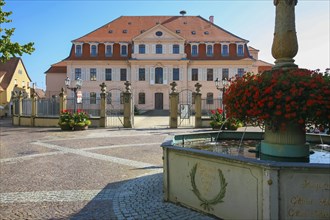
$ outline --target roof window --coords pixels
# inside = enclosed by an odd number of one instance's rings
[[[113,33],[113,30],[109,30],[108,32],[109,34]]]
[[[205,35],[209,35],[209,32],[207,31],[204,32]]]
[[[196,31],[192,31],[192,33],[191,31],[192,35],[196,35]]]
[[[131,25],[133,23],[129,22],[128,21],[128,25]]]
[[[145,31],[145,30],[141,30],[140,33],[146,32]]]
[[[127,33],[128,32],[125,28],[123,31],[123,33]]]
[[[176,30],[176,32],[177,34],[181,32],[180,30]]]

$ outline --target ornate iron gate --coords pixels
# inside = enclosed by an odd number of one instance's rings
[[[195,126],[194,111],[193,95],[193,91],[188,89],[185,89],[179,92],[179,101],[178,112],[180,119],[178,123],[178,127],[193,127]]]
[[[112,127],[122,127],[124,123],[124,116],[123,118],[124,108],[123,91],[119,89],[110,89],[107,93],[106,104],[107,126]]]

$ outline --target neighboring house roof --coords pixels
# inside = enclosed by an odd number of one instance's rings
[[[250,46],[248,46],[248,49],[252,51],[259,51],[259,50],[254,48]]]
[[[37,93],[38,98],[44,98],[45,96],[45,91],[42,89],[40,89],[36,88],[35,91],[36,95]]]
[[[65,61],[61,61],[52,65],[51,66],[45,73],[66,73],[67,71],[67,67],[65,66],[67,66]]]
[[[182,37],[188,42],[213,42],[217,41],[230,42],[248,42],[248,41],[233,34],[223,29],[200,16],[122,16],[105,25],[77,39],[73,40],[73,42],[130,42],[134,38],[146,31],[159,24],[176,33]]]
[[[255,60],[257,61],[253,64],[256,66],[273,66],[275,65],[261,60]]]
[[[0,85],[2,88],[2,89],[6,90],[11,81],[16,69],[19,62],[20,60],[21,62],[29,80],[31,81],[31,80],[27,72],[23,62],[21,59],[21,58],[14,57],[4,63],[0,62],[0,72],[5,72],[4,78],[3,79],[0,83]]]

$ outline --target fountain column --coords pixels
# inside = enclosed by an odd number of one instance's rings
[[[276,59],[274,69],[285,68],[295,68],[299,67],[294,63],[293,57],[295,57],[298,51],[298,44],[296,31],[295,24],[295,7],[298,0],[274,0],[274,4],[276,7],[275,30],[272,47],[272,56]]]

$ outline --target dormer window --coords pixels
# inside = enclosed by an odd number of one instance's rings
[[[111,51],[113,51],[112,46],[112,44],[106,44],[105,47],[105,56],[107,57],[111,57],[113,52]]]
[[[90,51],[91,51],[90,54],[92,57],[96,57],[97,55],[97,45],[96,44],[92,44],[90,48],[91,48]]]
[[[222,49],[221,47],[222,50],[221,55],[224,56],[229,56],[229,45],[227,44],[222,44]]]
[[[120,51],[121,55],[122,56],[127,56],[127,52],[128,54],[127,49],[128,45],[126,44],[121,44],[121,48],[120,46],[121,50],[121,53]]]
[[[75,46],[75,56],[82,56],[82,45],[80,44],[76,45]]]
[[[244,56],[244,48],[243,44],[238,44],[237,47],[237,56]]]
[[[191,47],[191,55],[194,56],[198,56],[198,45],[197,44],[193,44]]]
[[[213,56],[213,45],[212,44],[208,44],[206,48],[206,52],[207,56]]]

